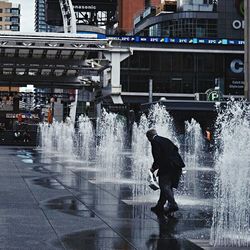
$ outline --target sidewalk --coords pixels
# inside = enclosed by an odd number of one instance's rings
[[[160,221],[150,210],[151,204],[140,203],[142,204],[129,205],[123,202],[130,190],[126,185],[116,185],[109,183],[97,184],[93,182],[95,176],[93,172],[74,168],[68,164],[58,162],[55,158],[46,159],[43,162],[38,153],[30,149],[10,147],[1,147],[0,154],[1,161],[0,170],[0,197],[1,201],[0,208],[0,249],[77,249],[90,250],[135,249],[182,250],[215,249],[207,246],[207,240],[192,242],[185,237],[185,233],[197,230],[206,232],[210,229],[206,224],[207,219],[205,214],[203,218],[195,217],[192,211],[180,211],[177,220]],[[232,249],[234,248],[215,248],[217,250]]]

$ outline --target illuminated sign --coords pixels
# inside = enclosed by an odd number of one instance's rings
[[[150,37],[130,36],[107,36],[106,38],[113,40],[118,40],[124,42],[134,42],[141,43],[139,42],[148,43],[156,43],[177,44],[196,44],[215,45],[244,45],[244,40],[228,39],[223,39],[225,38],[219,39],[198,38],[180,38],[160,37]]]
[[[244,64],[242,60],[240,59],[234,59],[230,64],[230,68],[233,73],[238,74],[243,73],[244,69]]]
[[[244,29],[244,20],[234,20],[232,23],[233,28],[237,30],[242,29]]]
[[[90,10],[95,10],[98,8],[94,5],[74,5],[74,9]]]
[[[226,39],[222,38],[220,39],[198,38],[192,38],[162,37],[154,37],[132,36],[107,36],[104,34],[88,32],[77,32],[82,36],[89,39],[107,39],[119,41],[124,42],[148,43],[155,43],[176,44],[192,44],[219,45],[243,45],[245,44],[244,40],[232,39]]]

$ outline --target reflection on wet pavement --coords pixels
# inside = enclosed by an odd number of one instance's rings
[[[60,220],[64,219],[59,214],[77,217],[87,228],[91,218],[100,220],[108,228],[106,234],[101,233],[99,228],[94,229],[90,227],[84,230],[80,227],[61,235],[59,241],[62,242],[66,249],[149,249],[193,250],[202,249],[187,239],[208,239],[211,222],[211,205],[181,205],[180,210],[176,214],[176,218],[170,219],[158,217],[150,211],[150,207],[154,204],[158,196],[157,192],[153,193],[139,202],[138,201],[124,203],[123,200],[129,201],[133,195],[134,188],[134,184],[124,182],[118,183],[95,182],[98,173],[86,167],[79,167],[79,163],[67,162],[56,157],[43,159],[41,154],[37,154],[34,160],[40,164],[34,166],[33,170],[47,175],[41,178],[32,179],[32,183],[49,189],[62,190],[67,191],[69,195],[65,196],[60,195],[52,199],[45,200],[40,202],[40,206],[49,213],[50,210],[57,212]],[[65,217],[65,224],[66,228],[71,217]],[[194,185],[206,185],[198,182]]]
[[[77,200],[71,197],[63,197],[58,199],[50,200],[48,201],[43,204],[46,208],[58,210],[61,212],[67,213],[72,215],[84,217],[95,217],[95,214],[91,211],[83,204]]]
[[[22,159],[22,162],[29,164],[33,164],[34,163],[33,159],[32,159],[26,158],[28,159]]]
[[[104,250],[113,249],[118,250],[122,250],[127,249],[125,250],[136,249],[130,243],[125,240],[119,237],[111,237],[99,235],[98,229],[94,231],[88,231],[78,232],[64,236],[61,239],[61,240],[66,248],[67,249],[73,249],[71,250],[79,249],[98,250],[102,249]]]
[[[42,186],[47,188],[58,189],[65,189],[57,180],[53,178],[46,177],[44,178],[34,179],[33,182],[34,184]]]

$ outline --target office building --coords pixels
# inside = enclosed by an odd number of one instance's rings
[[[14,4],[8,1],[0,1],[0,30],[9,31],[20,31],[20,4]]]
[[[161,1],[162,0],[125,0],[127,1],[122,0],[118,0],[118,26],[117,31],[119,34],[130,33],[133,29],[134,24],[133,20],[136,16],[140,16],[143,12],[146,9],[150,10],[155,8],[160,5]]]
[[[121,67],[121,77],[122,91],[135,93],[138,92],[148,92],[148,82],[151,77],[154,82],[154,93],[166,93],[174,98],[184,98],[188,98],[189,94],[203,93],[219,84],[224,95],[243,95],[244,91],[244,56],[243,52],[244,48],[244,14],[239,6],[243,1],[226,0],[212,1],[198,0],[182,1],[176,1],[176,11],[167,11],[168,5],[171,1],[166,1],[157,12],[157,7],[153,15],[143,13],[139,15],[140,20],[135,23],[133,33],[134,37],[145,37],[139,39],[143,47],[143,38],[146,47],[150,47],[147,42],[154,41],[162,41],[155,45],[162,49],[167,48],[175,49],[175,52],[149,51],[137,52],[122,62]],[[199,47],[201,53],[189,52],[188,51]],[[217,48],[222,53],[210,53],[205,51],[216,52]],[[178,52],[179,48],[188,50]],[[139,19],[136,16],[134,20]]]
[[[35,31],[38,32],[56,32],[57,30],[56,26],[49,25],[46,23],[45,16],[45,0],[36,0],[35,5]]]
[[[0,31],[20,31],[20,4],[14,4],[8,1],[0,1]],[[0,87],[0,92],[6,92],[17,91],[20,89],[17,87],[7,87],[4,86]]]

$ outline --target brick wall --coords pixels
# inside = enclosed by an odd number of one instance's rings
[[[118,0],[118,10],[119,20],[119,24],[118,28],[120,32],[125,32],[125,33],[129,32],[133,30],[133,20],[135,16],[144,11],[145,5],[145,1],[143,0]]]

